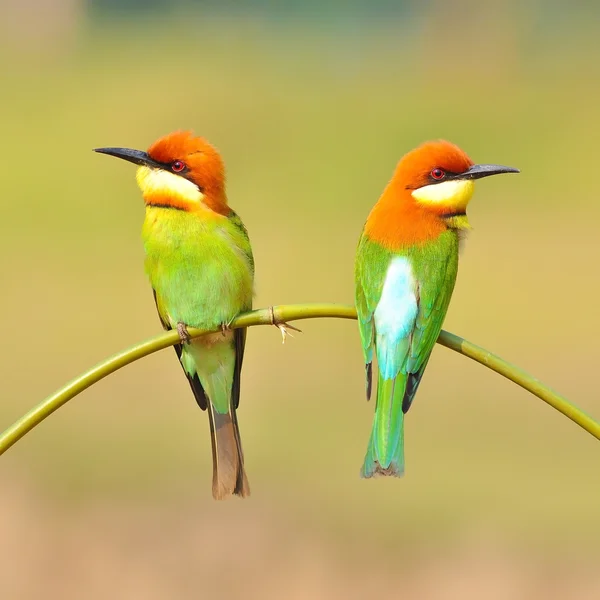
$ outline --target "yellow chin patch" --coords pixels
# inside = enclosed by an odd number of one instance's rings
[[[144,196],[148,198],[154,196],[163,197],[174,196],[187,202],[196,203],[202,202],[203,196],[196,184],[182,177],[161,169],[155,169],[144,166],[140,166],[136,173],[136,180]]]
[[[451,180],[435,184],[427,185],[412,191],[412,196],[421,204],[433,206],[433,205],[459,211],[465,210],[473,194],[474,188],[474,184],[473,180]]]

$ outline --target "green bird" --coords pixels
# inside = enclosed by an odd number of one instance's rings
[[[367,400],[371,396],[373,358],[377,358],[378,372],[377,398],[371,435],[361,474],[365,479],[375,475],[400,476],[404,473],[404,415],[411,405],[445,318],[457,275],[460,237],[470,226],[465,212],[474,190],[474,180],[496,174],[519,172],[513,168],[496,165],[475,165],[461,149],[445,140],[426,143],[405,155],[398,164],[394,175],[369,215],[359,242],[355,265],[355,297],[360,334],[366,367]]]
[[[237,214],[228,206],[223,162],[217,150],[204,139],[191,133],[178,131],[159,139],[145,152],[124,148],[100,148],[95,151],[118,157],[139,165],[136,178],[145,202],[145,217],[142,233],[146,257],[145,268],[151,284],[158,313],[164,329],[177,329],[181,340],[175,349],[199,406],[208,413],[211,434],[213,465],[213,498],[222,499],[234,494],[244,497],[251,493],[245,472],[242,448],[236,413],[240,397],[240,380],[246,335],[246,329],[229,330],[228,325],[237,314],[252,309],[254,270],[253,256],[246,229]],[[221,331],[190,340],[187,326]]]

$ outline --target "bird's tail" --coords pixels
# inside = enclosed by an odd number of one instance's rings
[[[378,475],[401,477],[404,471],[404,423],[403,402],[407,381],[407,376],[400,373],[393,379],[385,379],[379,374],[377,390],[377,398],[372,430],[367,451],[361,472],[361,477],[368,478]]]
[[[245,497],[250,495],[250,489],[244,468],[240,434],[234,407],[230,407],[229,412],[223,414],[216,411],[210,400],[207,405],[210,424],[213,461],[213,472],[212,495],[217,500],[221,500],[233,494]]]

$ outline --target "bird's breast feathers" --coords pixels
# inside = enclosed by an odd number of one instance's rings
[[[251,307],[253,291],[253,270],[250,246],[247,238],[242,230],[229,220],[204,222],[191,213],[163,208],[147,207],[143,233],[146,256],[146,271],[156,295],[160,298],[166,320],[171,324],[179,322],[199,327],[209,328],[230,320],[238,313]]]

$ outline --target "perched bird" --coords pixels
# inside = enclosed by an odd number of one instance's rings
[[[213,497],[221,500],[232,494],[247,496],[250,492],[246,475],[236,413],[240,396],[240,377],[246,337],[245,329],[230,330],[227,325],[237,314],[252,308],[254,269],[253,256],[247,232],[240,218],[228,205],[225,187],[224,164],[217,150],[204,139],[189,132],[174,132],[156,141],[146,152],[124,148],[99,148],[94,151],[124,159],[138,165],[136,178],[145,202],[145,217],[142,234],[146,257],[145,268],[151,284],[159,316],[165,330],[178,329],[181,341],[175,349],[199,406],[208,413],[213,455]],[[186,326],[208,329],[222,328],[219,332],[190,340]]]
[[[358,245],[355,267],[355,296],[360,334],[366,367],[366,391],[368,400],[371,394],[373,357],[377,358],[378,372],[377,397],[372,431],[361,474],[365,479],[377,475],[402,476],[404,469],[404,415],[410,407],[445,318],[457,275],[460,235],[470,228],[465,211],[474,191],[474,180],[496,174],[520,172],[514,168],[489,164],[475,165],[461,149],[446,141],[433,141],[424,144],[405,155],[398,164],[395,173],[368,217]]]

